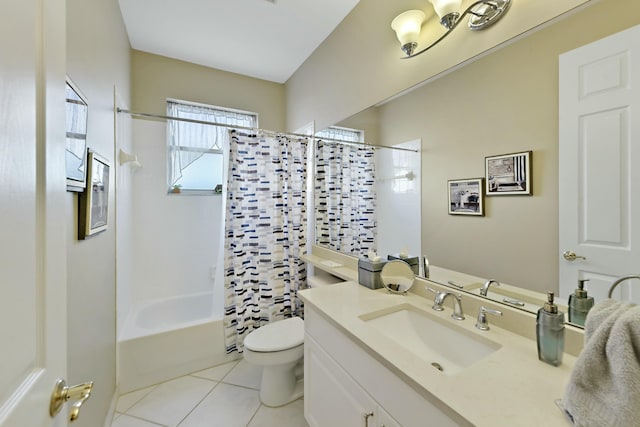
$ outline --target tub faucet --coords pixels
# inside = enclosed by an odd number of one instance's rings
[[[490,286],[493,284],[499,287],[500,285],[501,284],[497,281],[491,279],[486,281],[480,290],[480,295],[486,297]]]
[[[429,262],[426,256],[423,255],[422,258],[423,276],[428,279],[429,277]]]
[[[450,296],[454,299],[453,306],[453,312],[451,317],[457,320],[463,320],[465,319],[461,301],[461,295],[457,295],[453,293],[446,291],[437,291],[433,289],[427,287],[426,289],[431,292],[435,293],[434,303],[433,304],[432,309],[438,311],[444,311],[443,305],[446,298]]]

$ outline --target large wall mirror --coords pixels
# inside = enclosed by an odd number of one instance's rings
[[[616,23],[597,20],[598,26],[592,26],[595,11],[585,9],[408,92],[339,122],[336,126],[364,130],[366,143],[382,145],[416,144],[420,151],[414,163],[421,169],[415,171],[417,193],[411,200],[420,204],[410,208],[398,202],[378,201],[376,206],[381,235],[420,236],[418,246],[412,246],[408,237],[399,242],[380,237],[376,249],[383,258],[406,248],[411,255],[426,255],[433,266],[511,285],[524,291],[513,298],[526,299],[526,308],[534,312],[544,301],[547,290],[560,294],[559,280],[560,263],[565,262],[559,249],[559,210],[558,55],[625,29]],[[485,157],[531,151],[531,195],[489,196],[485,198],[485,216],[449,215],[447,182],[451,180],[485,178]],[[590,295],[606,298],[608,280],[587,286]],[[464,279],[464,274],[453,280],[448,276],[437,277],[431,268],[431,279],[445,284]],[[408,172],[378,171],[378,177],[393,179]],[[566,292],[559,297],[565,301],[570,295]],[[568,288],[576,288],[578,284],[570,283]],[[393,164],[387,160],[382,160],[383,164]]]

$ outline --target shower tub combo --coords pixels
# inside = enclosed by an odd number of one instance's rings
[[[118,341],[118,372],[120,393],[126,393],[229,361],[237,359],[237,354],[229,355],[225,353],[222,307],[214,307],[214,297],[212,291],[151,301],[134,308],[130,314]]]

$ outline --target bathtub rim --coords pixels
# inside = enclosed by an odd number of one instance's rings
[[[223,320],[223,306],[215,307],[213,299],[214,295],[214,291],[203,291],[187,294],[161,297],[145,300],[139,303],[133,304],[130,308],[125,320],[123,330],[118,332],[117,337],[117,342],[123,342],[171,331],[176,331],[206,323]],[[172,300],[202,296],[207,295],[211,297],[211,311],[209,317],[203,317],[193,320],[162,327],[150,328],[142,328],[137,325],[138,314],[144,309],[157,304]]]

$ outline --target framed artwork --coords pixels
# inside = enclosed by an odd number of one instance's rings
[[[465,215],[484,216],[483,183],[483,178],[470,178],[472,179],[448,180],[448,210],[450,215]]]
[[[109,182],[110,166],[106,159],[91,150],[88,150],[87,159],[87,184],[84,192],[80,193],[79,204],[78,239],[83,240],[88,237],[107,229],[108,211]]]
[[[67,76],[66,85],[66,135],[65,158],[67,191],[82,192],[86,186],[87,136],[88,108],[88,104],[85,97],[76,85]]]
[[[485,157],[485,170],[486,196],[503,195],[532,195],[531,180],[531,163],[532,151],[526,151],[524,152],[514,153],[495,156]]]

